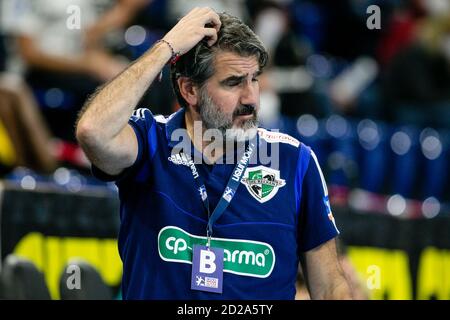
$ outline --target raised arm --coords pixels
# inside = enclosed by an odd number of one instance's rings
[[[81,146],[93,164],[106,173],[112,175],[117,175],[134,163],[138,154],[138,145],[136,136],[132,127],[128,124],[128,120],[140,99],[171,56],[171,50],[165,42],[160,42],[114,79],[103,87],[87,102],[82,111],[77,125],[76,136]],[[209,38],[208,42],[211,46],[217,39],[217,33],[221,25],[219,17],[211,8],[195,8],[184,17],[165,35],[164,40],[170,43],[175,51],[184,54],[192,48],[205,37]],[[212,24],[214,28],[205,28],[205,24]]]

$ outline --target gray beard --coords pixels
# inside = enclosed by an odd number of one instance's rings
[[[239,127],[233,127],[233,115],[220,112],[220,108],[213,102],[211,97],[207,93],[205,88],[200,88],[199,105],[199,111],[202,123],[205,129],[216,129],[220,131],[226,141],[245,141],[253,138],[256,134],[259,122],[258,122],[257,113],[254,118],[247,120]]]

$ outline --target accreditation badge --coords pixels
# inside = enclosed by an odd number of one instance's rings
[[[216,248],[199,245],[194,245],[193,250],[191,285],[191,289],[209,292],[222,293],[223,281],[223,268],[224,250],[220,248]]]

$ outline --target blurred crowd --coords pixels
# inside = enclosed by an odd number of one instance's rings
[[[0,178],[16,179],[24,189],[33,189],[38,181],[52,181],[67,186],[67,191],[78,192],[88,177],[89,163],[76,143],[74,129],[77,116],[85,101],[100,86],[113,78],[147,50],[173,26],[179,18],[196,6],[206,6],[238,16],[254,29],[269,51],[270,61],[260,81],[261,97],[261,123],[267,127],[281,129],[310,145],[316,152],[330,184],[363,189],[352,196],[355,209],[377,208],[381,201],[378,197],[373,205],[364,191],[392,195],[381,208],[399,216],[409,204],[401,197],[420,199],[419,212],[430,219],[442,210],[439,200],[450,200],[450,0],[160,0],[0,0]],[[137,106],[150,108],[154,114],[168,115],[179,108],[171,87],[167,69],[160,81],[155,81]],[[340,252],[344,270],[355,286],[355,297],[367,299],[367,292],[358,287],[358,279],[344,252]],[[330,187],[331,196],[337,204],[343,190]],[[299,272],[299,298],[308,298]],[[368,24],[369,18],[379,20],[379,29]],[[380,15],[367,9],[376,4]]]
[[[270,53],[270,61],[261,80],[261,121],[266,127],[279,127],[280,119],[297,119],[305,115],[318,119],[328,119],[337,115],[346,119],[369,119],[383,123],[413,125],[419,128],[450,129],[450,3],[446,0],[271,0],[57,0],[0,0],[0,174],[4,175],[18,166],[24,166],[40,173],[52,173],[60,165],[70,165],[82,170],[88,168],[87,161],[75,142],[74,125],[79,111],[88,97],[101,85],[111,79],[160,39],[183,15],[195,6],[209,6],[219,11],[226,11],[241,18],[251,26],[260,37]],[[169,114],[178,108],[171,87],[168,72],[164,72],[162,82],[154,82],[138,107],[148,107],[156,114]],[[370,28],[367,23],[370,17],[379,20],[379,28]],[[372,5],[378,6],[380,15],[376,17],[366,9]]]

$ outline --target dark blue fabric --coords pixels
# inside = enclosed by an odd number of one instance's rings
[[[317,246],[337,235],[337,231],[328,216],[321,179],[310,149],[290,137],[290,143],[269,142],[261,136],[257,141],[257,149],[265,151],[269,155],[273,152],[279,152],[279,168],[274,168],[275,163],[262,163],[258,155],[258,162],[249,164],[244,178],[250,178],[250,172],[259,170],[282,185],[270,193],[273,197],[261,203],[245,184],[241,182],[229,206],[213,226],[213,237],[225,241],[236,240],[247,245],[260,244],[274,251],[275,260],[271,265],[269,249],[255,259],[252,250],[230,250],[230,254],[236,251],[236,261],[239,266],[249,267],[250,272],[244,273],[234,270],[224,271],[223,294],[202,292],[190,289],[191,265],[189,261],[170,261],[158,244],[158,240],[164,230],[181,230],[193,237],[205,237],[208,218],[198,191],[195,185],[191,170],[188,166],[174,163],[170,153],[176,143],[168,141],[175,129],[184,127],[184,110],[175,113],[168,119],[153,117],[149,111],[141,110],[130,119],[139,141],[139,156],[134,165],[122,173],[117,181],[121,206],[121,225],[118,244],[124,267],[122,287],[124,299],[294,299],[299,257],[300,252]],[[211,207],[216,207],[236,164],[217,164],[210,166],[199,164],[197,168],[205,183]],[[265,270],[269,270],[263,275],[256,275],[255,270]],[[174,237],[166,240],[166,248],[174,241]],[[94,173],[101,178],[100,170],[96,169]],[[279,175],[279,179],[269,174],[274,172]]]
[[[321,172],[318,164],[312,156],[302,182],[301,209],[299,219],[299,239],[298,243],[300,252],[308,251],[333,238],[339,233],[334,223],[333,218],[329,204],[327,188],[323,186],[322,181]]]

